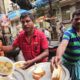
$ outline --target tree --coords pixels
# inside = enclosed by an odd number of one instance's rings
[[[19,8],[24,9],[28,10],[33,8],[32,5],[29,0],[11,0],[12,2],[16,3],[21,7]]]

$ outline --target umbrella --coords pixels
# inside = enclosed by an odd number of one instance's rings
[[[38,8],[43,6],[49,3],[49,0],[35,0],[37,1],[33,2],[34,7],[37,7]],[[55,0],[50,0],[52,2]]]
[[[45,3],[40,0],[36,0],[36,1],[32,3],[34,7],[37,7],[38,8],[42,6],[43,5],[45,5]]]
[[[27,12],[29,13],[31,11],[27,10],[29,11],[22,9],[18,9],[20,10],[16,10],[8,13],[8,17],[11,21],[12,20],[16,18],[19,18],[22,13]]]

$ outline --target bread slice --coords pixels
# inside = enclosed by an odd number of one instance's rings
[[[44,77],[45,71],[40,67],[36,67],[34,71],[33,69],[32,75],[35,80],[37,80],[41,78],[43,75]]]
[[[25,61],[19,61],[14,63],[16,69],[17,68],[23,68],[25,63],[27,62]]]
[[[54,68],[51,78],[51,80],[60,80],[62,72],[62,69],[60,65],[58,65],[58,68]]]

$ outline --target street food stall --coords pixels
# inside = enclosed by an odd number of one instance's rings
[[[29,68],[24,70],[20,68],[25,61],[13,62],[11,60],[5,57],[0,57],[0,64],[1,64],[2,61],[2,66],[0,65],[0,68],[3,66],[4,68],[3,69],[0,69],[0,80],[54,80],[54,79],[52,79],[52,75],[54,74],[55,76],[57,73],[60,73],[58,75],[60,75],[59,79],[56,80],[69,80],[70,79],[70,74],[69,74],[69,71],[63,65],[60,65],[61,68],[60,69],[61,72],[59,72],[59,70],[57,71],[57,69],[55,70],[56,74],[51,72],[51,66],[50,66],[50,62],[43,62],[43,63],[34,64],[34,65],[28,68]],[[4,63],[7,62],[7,64],[9,63],[9,65],[4,66]],[[7,72],[7,69],[10,72],[6,73]],[[33,74],[36,74],[37,76],[34,76]],[[38,75],[40,75],[40,77]],[[4,75],[5,72],[5,75]],[[11,67],[9,68],[9,67]],[[3,70],[5,70],[3,71]],[[37,77],[35,78],[35,77]],[[53,71],[54,72],[54,71]],[[36,79],[37,78],[37,79]]]

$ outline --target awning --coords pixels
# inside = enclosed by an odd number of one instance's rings
[[[29,11],[22,9],[18,9],[20,10],[16,10],[8,13],[8,17],[11,21],[12,20],[16,18],[19,18],[21,14],[25,12],[29,12]]]
[[[36,0],[36,1],[32,3],[34,7],[38,7],[37,8],[44,6],[43,5],[49,4],[49,1],[54,2],[56,0]]]

